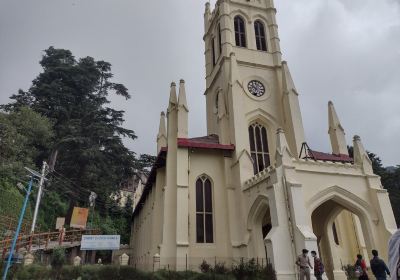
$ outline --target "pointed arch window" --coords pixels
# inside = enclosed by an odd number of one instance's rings
[[[256,20],[254,23],[255,34],[257,50],[266,51],[267,51],[267,47],[266,40],[264,24],[259,20]]]
[[[266,128],[262,125],[256,122],[249,126],[249,134],[250,146],[251,156],[253,161],[254,175],[262,171],[270,165],[270,158]]]
[[[196,243],[213,243],[213,218],[212,195],[212,185],[210,179],[206,176],[202,176],[196,180]]]
[[[234,19],[234,23],[235,35],[236,46],[242,47],[246,47],[246,40],[245,23],[242,17],[238,16],[237,15]]]

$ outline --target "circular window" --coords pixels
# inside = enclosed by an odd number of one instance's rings
[[[247,87],[249,91],[252,95],[256,97],[260,97],[264,95],[265,93],[265,86],[260,81],[256,80],[252,80],[248,83]]]

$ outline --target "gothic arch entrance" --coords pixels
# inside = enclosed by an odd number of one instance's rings
[[[250,230],[251,234],[250,240],[252,244],[251,249],[254,252],[250,255],[257,257],[260,261],[264,260],[264,264],[269,261],[268,246],[268,235],[272,229],[272,225],[271,214],[268,198],[264,196],[259,196],[255,201],[252,206],[249,214],[248,221],[248,229]]]
[[[368,219],[355,202],[341,200],[334,196],[323,202],[312,212],[312,221],[313,231],[317,238],[319,254],[324,263],[327,277],[332,280],[344,277],[343,267],[347,265],[353,265],[357,254],[361,254],[367,261],[369,258],[368,253],[373,249]]]

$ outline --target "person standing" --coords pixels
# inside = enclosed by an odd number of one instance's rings
[[[371,269],[373,273],[377,280],[386,280],[387,276],[387,273],[390,277],[390,272],[387,266],[383,260],[379,258],[377,250],[372,250],[372,253],[373,257],[370,262]]]
[[[321,260],[317,255],[316,251],[311,251],[311,255],[314,259],[314,274],[317,280],[322,280],[322,276],[325,271],[324,270],[324,266]]]
[[[358,254],[357,257],[356,263],[355,264],[355,268],[356,278],[357,276],[359,280],[368,280],[369,278],[367,272],[367,268],[366,263],[362,256],[363,255]]]
[[[310,252],[306,249],[302,249],[302,254],[298,256],[296,263],[297,267],[298,265],[300,269],[300,280],[304,280],[305,276],[306,278],[306,280],[310,280],[310,269],[314,269],[313,268],[310,262],[310,258],[308,256],[308,252]]]

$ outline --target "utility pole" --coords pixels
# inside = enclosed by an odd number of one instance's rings
[[[11,265],[11,263],[16,244],[18,238],[22,223],[25,212],[30,194],[31,194],[33,182],[33,177],[32,175],[27,190],[25,189],[26,194],[25,197],[24,203],[19,217],[18,225],[16,230],[11,248],[9,253],[7,262],[6,267],[4,271],[3,278],[1,279],[6,280],[8,271]]]
[[[35,207],[32,224],[31,229],[31,234],[33,234],[35,230],[37,219],[38,212],[42,195],[43,191],[43,186],[45,179],[45,175],[46,169],[48,166],[46,162],[44,160],[43,162],[40,179],[38,188],[38,192],[36,202]]]

